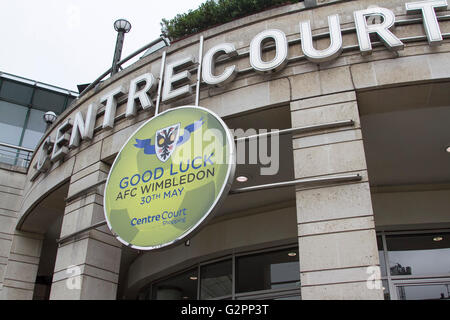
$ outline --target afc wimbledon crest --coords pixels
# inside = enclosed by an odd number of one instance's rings
[[[156,131],[155,140],[156,141],[155,146],[156,155],[160,161],[165,162],[170,158],[176,147],[178,139],[179,133],[180,124],[179,123]]]
[[[136,143],[134,146],[139,149],[143,149],[145,155],[152,155],[156,154],[158,159],[163,162],[166,162],[170,157],[174,151],[177,146],[180,146],[189,141],[192,133],[198,129],[203,125],[203,117],[198,120],[184,127],[183,131],[180,136],[180,123],[161,129],[157,130],[155,136],[156,139],[154,144],[152,144],[151,138],[147,139],[135,139]]]

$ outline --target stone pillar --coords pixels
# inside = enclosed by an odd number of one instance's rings
[[[0,300],[32,300],[42,243],[42,235],[20,232],[15,230],[22,201],[23,191],[26,180],[26,169],[21,167],[9,166],[4,164],[0,164]]]
[[[296,198],[299,244],[299,253],[302,299],[384,299],[379,282],[367,282],[374,273],[374,268],[379,267],[379,261],[370,192],[356,96],[355,91],[348,91],[291,102],[291,113],[293,127],[305,126],[345,120],[354,120],[355,126],[324,130],[311,133],[295,135],[293,139],[295,179],[359,173],[362,177],[361,181],[303,188],[296,188]]]
[[[98,299],[105,300],[116,299],[121,255],[121,244],[111,234],[106,225],[99,228],[85,232],[61,244],[58,248],[52,285],[50,299],[66,299],[81,300]],[[104,184],[95,188],[95,184],[107,177],[109,166],[99,161],[72,175],[67,199],[75,198],[66,204],[62,225],[60,238],[66,236],[104,220],[103,207],[103,196]],[[81,190],[87,190],[87,193],[79,195]]]
[[[0,293],[0,300],[31,300],[33,297],[34,290],[38,269],[41,250],[42,248],[43,236],[38,234],[16,231],[12,237],[12,241],[3,281],[3,287]]]

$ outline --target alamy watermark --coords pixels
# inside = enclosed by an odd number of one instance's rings
[[[67,289],[72,290],[79,290],[81,289],[82,281],[81,273],[82,273],[81,267],[74,265],[70,265],[65,271],[68,276],[69,274],[69,276],[66,280],[66,285]]]
[[[235,144],[235,156],[232,160],[238,164],[260,165],[260,175],[274,175],[278,174],[280,167],[280,141],[278,129],[257,129],[251,128],[246,130],[242,129],[229,129]],[[207,155],[211,162],[218,164],[228,163],[230,159],[226,158],[223,152],[227,137],[224,136],[221,130],[215,129],[207,129],[205,130],[198,130],[192,133],[188,142],[173,152],[172,157],[174,163],[185,163],[192,159],[192,154],[198,155],[200,154]]]

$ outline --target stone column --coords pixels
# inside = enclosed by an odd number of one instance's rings
[[[354,120],[355,126],[318,131],[314,133],[295,135],[293,139],[295,178],[324,177],[342,174],[352,174],[359,173],[362,177],[361,181],[296,189],[296,198],[299,244],[299,253],[302,299],[383,299],[380,282],[367,284],[379,264],[373,213],[356,96],[353,90],[294,101],[290,104],[293,127],[305,126],[345,120]]]
[[[42,248],[43,236],[38,234],[21,232],[16,230],[12,238],[12,242],[3,281],[3,287],[0,293],[0,300],[31,300],[33,297],[34,290],[38,269],[41,250]]]
[[[15,230],[18,219],[18,214],[22,200],[24,186],[26,179],[26,169],[21,167],[17,167],[1,164],[0,167],[0,300],[32,300],[42,243],[42,235],[20,232]]]
[[[100,299],[105,300],[116,299],[121,255],[121,243],[114,238],[107,227],[103,226],[83,233],[61,244],[58,248],[52,285],[50,299],[72,299],[77,300]],[[71,234],[104,220],[103,207],[103,194],[104,184],[94,187],[98,182],[106,178],[110,167],[103,162],[99,161],[72,175],[67,199],[73,198],[66,206],[63,219],[60,238]],[[80,194],[84,190],[88,191]]]

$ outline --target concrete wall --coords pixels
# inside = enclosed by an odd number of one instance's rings
[[[410,230],[426,228],[450,228],[450,216],[449,212],[450,202],[450,190],[422,190],[416,191],[391,192],[375,193],[371,195],[375,214],[375,221],[378,230],[399,230],[406,229]]]

